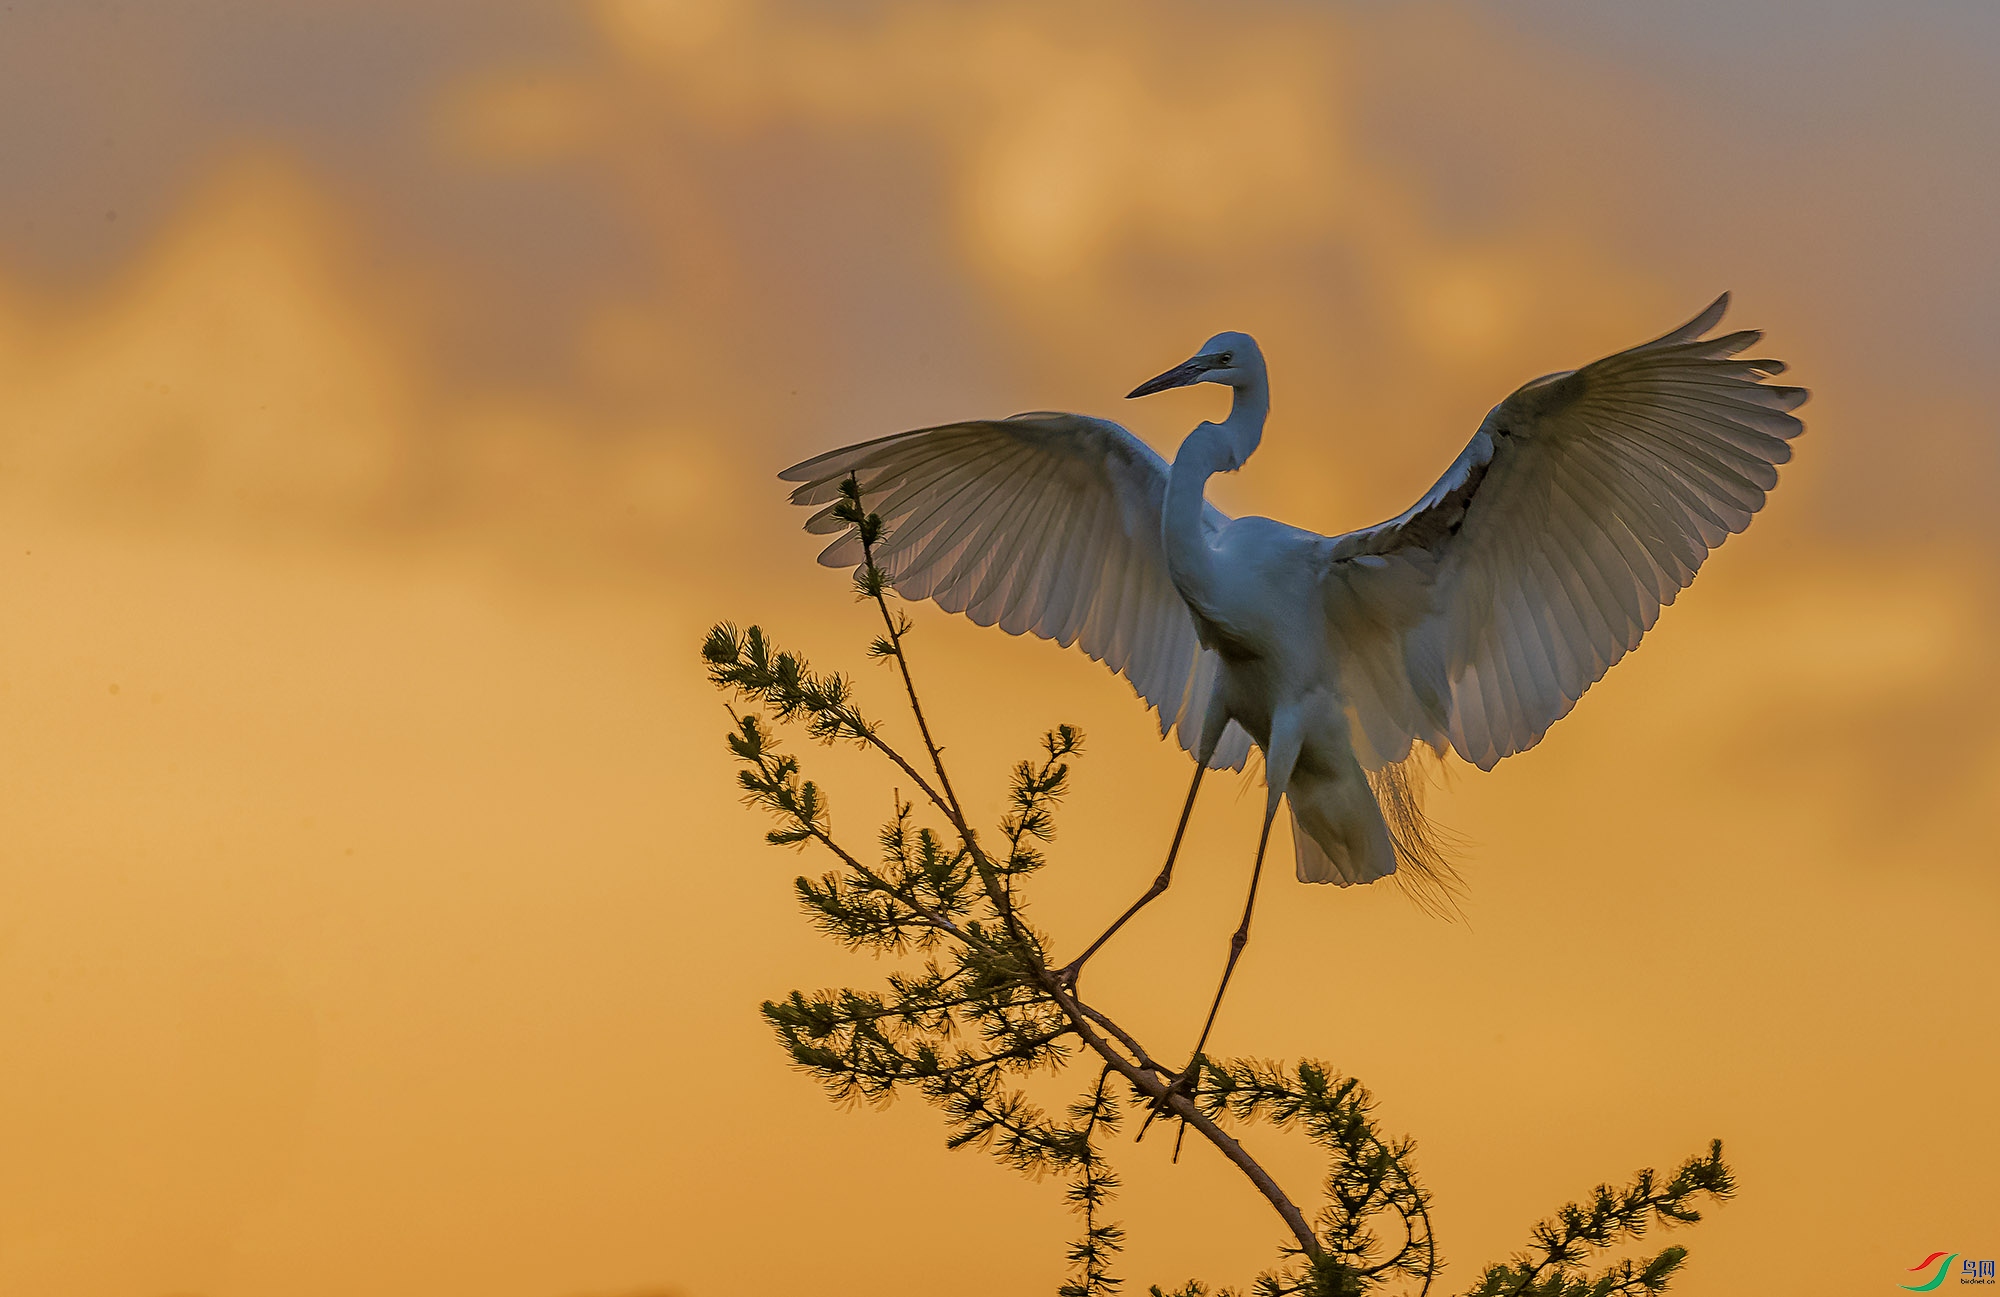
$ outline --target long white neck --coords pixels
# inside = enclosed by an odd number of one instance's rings
[[[1214,473],[1238,470],[1258,446],[1270,404],[1266,384],[1259,379],[1234,388],[1231,412],[1224,422],[1199,424],[1182,443],[1171,466],[1163,519],[1163,541],[1171,576],[1183,597],[1198,607],[1206,605],[1215,580],[1215,558],[1202,524],[1206,482]]]

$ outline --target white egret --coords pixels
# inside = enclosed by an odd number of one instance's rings
[[[1118,424],[1077,414],[1035,413],[921,429],[832,451],[783,471],[796,504],[825,506],[806,525],[816,534],[843,530],[832,506],[850,475],[889,529],[874,558],[904,598],[928,598],[979,623],[1074,644],[1123,675],[1195,759],[1195,773],[1165,867],[1148,892],[1068,969],[1069,974],[1166,885],[1205,768],[1241,768],[1252,740],[1264,754],[1267,801],[1248,900],[1223,976],[1223,990],[1246,941],[1265,849],[1281,796],[1290,807],[1298,879],[1343,885],[1371,882],[1397,870],[1434,877],[1442,865],[1413,802],[1407,764],[1418,744],[1486,769],[1534,744],[1654,623],[1716,545],[1747,527],[1789,456],[1806,390],[1765,383],[1783,363],[1735,358],[1762,335],[1750,330],[1704,339],[1728,306],[1726,293],[1682,328],[1574,371],[1534,379],[1495,406],[1446,472],[1412,509],[1380,525],[1329,537],[1262,517],[1228,518],[1203,498],[1208,477],[1241,468],[1259,445],[1269,406],[1265,361],[1252,337],[1232,332],[1215,335],[1190,359],[1133,390],[1133,397],[1207,381],[1233,390],[1228,418],[1196,426],[1171,464]],[[860,562],[860,544],[848,535],[819,556],[830,567]]]

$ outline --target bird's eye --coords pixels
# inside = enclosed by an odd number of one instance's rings
[[[1224,366],[1233,363],[1233,353],[1226,351],[1220,354],[1220,361]]]

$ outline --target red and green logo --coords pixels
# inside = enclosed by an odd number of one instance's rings
[[[1915,1292],[1927,1292],[1935,1290],[1940,1287],[1951,1264],[1958,1254],[1954,1253],[1950,1254],[1940,1251],[1932,1254],[1916,1265],[1909,1268],[1911,1272],[1928,1271],[1935,1263],[1936,1271],[1926,1282],[1900,1285],[1904,1290]]]

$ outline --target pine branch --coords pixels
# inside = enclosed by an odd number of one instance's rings
[[[1050,993],[1070,1015],[1072,1026],[1084,1043],[1120,1074],[1136,1094],[1185,1121],[1245,1175],[1285,1222],[1304,1254],[1317,1253],[1319,1245],[1303,1214],[1267,1171],[1251,1157],[1241,1144],[1226,1132],[1182,1089],[1171,1088],[1171,1076],[1154,1065],[1130,1059],[1096,1030],[1094,1020],[1102,1017],[1101,1013],[1085,1013],[1074,996],[1052,972],[1044,975]],[[1146,1052],[1134,1044],[1135,1052],[1142,1058]],[[1129,1034],[1121,1031],[1116,1034],[1129,1040]]]
[[[1420,1279],[1426,1292],[1438,1269],[1429,1220],[1429,1198],[1409,1167],[1413,1144],[1383,1140],[1370,1114],[1371,1096],[1354,1078],[1343,1078],[1323,1064],[1308,1060],[1290,1067],[1244,1060],[1220,1062],[1199,1058],[1196,1096],[1205,1111],[1247,1122],[1262,1119],[1282,1129],[1298,1127],[1332,1156],[1326,1186],[1328,1205],[1316,1222],[1320,1247],[1306,1257],[1307,1267],[1287,1278],[1273,1276],[1271,1292],[1339,1292],[1391,1274]],[[1395,1252],[1378,1260],[1385,1249],[1371,1222],[1388,1213],[1400,1223],[1403,1240]]]
[[[841,484],[842,501],[834,507],[834,516],[848,523],[863,549],[864,562],[857,578],[857,592],[876,604],[887,633],[870,648],[874,656],[894,658],[915,720],[943,792],[941,796],[924,785],[933,803],[943,811],[971,855],[976,872],[1011,935],[1020,941],[1032,938],[1016,914],[1007,888],[1000,883],[1001,874],[980,848],[953,789],[938,745],[934,740],[917,691],[902,637],[909,623],[893,615],[887,602],[888,579],[874,561],[875,547],[886,537],[886,528],[879,516],[865,510],[857,478],[851,475]]]
[[[851,474],[841,485],[842,500],[834,509],[834,516],[850,524],[863,547],[864,565],[858,584],[859,592],[873,600],[879,609],[887,632],[885,640],[878,640],[871,650],[879,657],[893,657],[898,666],[912,712],[944,794],[954,824],[963,830],[966,821],[925,717],[902,644],[903,635],[910,624],[892,615],[886,601],[887,579],[874,562],[874,548],[885,537],[885,528],[879,516],[869,513],[863,505],[858,480]]]
[[[903,903],[921,921],[973,947],[987,944],[974,925],[962,926],[904,889],[897,888],[847,851],[830,835],[825,807],[814,783],[801,779],[796,758],[776,754],[774,740],[755,716],[741,716],[728,744],[745,767],[738,778],[750,802],[768,809],[782,821],[782,827],[766,835],[773,845],[793,845],[814,840],[833,854],[867,887]]]
[[[1587,1205],[1568,1204],[1554,1217],[1535,1226],[1533,1247],[1504,1265],[1490,1266],[1467,1297],[1610,1297],[1614,1294],[1657,1293],[1663,1291],[1685,1257],[1685,1249],[1670,1246],[1642,1265],[1629,1260],[1621,1261],[1595,1277],[1575,1273],[1592,1252],[1642,1236],[1653,1219],[1670,1226],[1700,1221],[1694,1201],[1700,1194],[1721,1202],[1734,1194],[1734,1177],[1722,1157],[1721,1140],[1714,1140],[1706,1157],[1690,1158],[1664,1186],[1657,1185],[1654,1171],[1644,1168],[1623,1191],[1600,1184]]]
[[[1079,1161],[1081,1174],[1065,1195],[1084,1219],[1084,1236],[1069,1249],[1069,1259],[1076,1272],[1075,1278],[1058,1289],[1058,1297],[1107,1297],[1123,1285],[1109,1272],[1110,1261],[1122,1248],[1124,1232],[1117,1224],[1100,1224],[1098,1215],[1120,1183],[1094,1147],[1093,1137],[1098,1127],[1115,1132],[1119,1117],[1116,1101],[1106,1089],[1113,1070],[1107,1065],[1102,1069],[1091,1097],[1072,1105],[1069,1113],[1073,1121],[1081,1121]]]
[[[824,742],[852,741],[875,749],[898,766],[937,806],[947,804],[923,777],[851,703],[851,684],[841,675],[814,676],[795,655],[779,653],[774,658],[759,626],[740,636],[733,625],[722,623],[711,629],[702,649],[712,682],[772,707],[775,720],[786,721],[805,715],[811,736]]]

